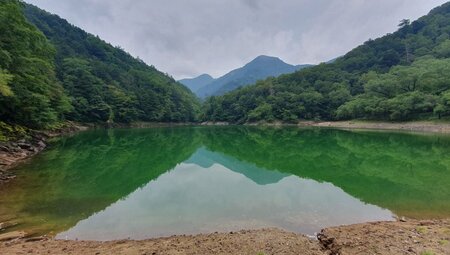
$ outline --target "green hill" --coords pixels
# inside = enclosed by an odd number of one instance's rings
[[[7,122],[35,128],[45,128],[66,119],[84,122],[116,122],[123,123],[140,120],[145,121],[172,122],[195,121],[199,106],[196,97],[185,87],[167,75],[133,57],[118,47],[114,47],[98,38],[70,24],[65,20],[30,5],[14,0],[1,0],[0,5],[0,82],[0,119]]]
[[[300,119],[329,120],[360,118],[382,120],[401,120],[439,118],[450,115],[450,53],[450,3],[446,3],[432,11],[427,15],[411,23],[407,20],[402,21],[398,31],[375,40],[370,40],[331,63],[326,63],[290,74],[258,82],[254,85],[236,90],[222,96],[210,97],[204,105],[203,120],[226,121],[236,123],[280,120],[287,122],[295,122]]]

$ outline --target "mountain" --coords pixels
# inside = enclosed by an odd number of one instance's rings
[[[313,120],[329,120],[358,119],[403,121],[417,119],[450,118],[450,38],[448,32],[450,28],[450,1],[443,5],[434,9],[427,15],[413,22],[402,20],[397,31],[374,40],[369,40],[336,60],[275,78],[270,78],[250,86],[229,92],[222,96],[210,98],[205,102],[202,115],[203,120],[239,123],[265,121],[278,121],[295,123],[302,119]]]
[[[193,92],[195,93],[197,91],[210,83],[214,80],[214,78],[207,74],[203,74],[199,76],[194,78],[188,79],[184,79],[177,81],[179,82],[187,87]]]
[[[97,37],[70,24],[64,19],[18,0],[0,1],[0,71],[0,90],[3,91],[0,97],[0,120],[15,124],[36,128],[44,128],[56,125],[63,120],[71,120],[83,122],[114,122],[125,123],[133,121],[157,121],[163,122],[194,121],[199,108],[199,102],[193,93],[170,77],[139,59],[133,57],[119,47],[114,47]]]
[[[282,74],[291,73],[309,66],[311,65],[302,65],[294,66],[286,63],[276,57],[264,56],[263,55],[256,58],[241,68],[235,69],[221,77],[216,79],[198,90],[194,91],[201,99],[213,95],[221,95],[227,92],[242,86],[248,85],[265,78],[273,76],[278,76]]]
[[[56,73],[67,94],[70,96],[74,110],[66,117],[73,120],[94,122],[99,121],[117,122],[144,121],[191,121],[195,120],[197,110],[199,106],[196,97],[186,88],[167,75],[159,71],[154,66],[149,66],[141,60],[133,57],[119,47],[114,47],[99,38],[80,29],[70,24],[65,20],[55,15],[50,14],[31,5],[25,5],[25,17],[40,30],[56,48]]]

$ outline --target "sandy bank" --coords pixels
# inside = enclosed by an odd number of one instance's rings
[[[413,220],[404,222],[378,222],[328,228],[323,230],[318,236],[319,241],[305,236],[274,229],[266,229],[225,233],[203,234],[191,236],[177,236],[139,241],[127,240],[103,242],[83,241],[67,241],[48,239],[17,239],[0,243],[0,251],[5,254],[140,254],[267,254],[366,254],[450,254],[450,225],[448,220],[440,220],[418,221]]]
[[[304,122],[299,122],[298,126],[307,127],[307,126],[316,127],[329,127],[347,129],[362,129],[385,130],[392,130],[414,132],[420,132],[441,133],[450,134],[450,123],[446,122],[381,122],[377,122],[355,121],[346,121],[324,122],[312,122],[306,121]]]

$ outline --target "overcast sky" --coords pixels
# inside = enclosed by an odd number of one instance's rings
[[[115,46],[120,46],[133,55],[139,58],[176,78],[192,77],[204,73],[217,77],[248,62],[260,54],[276,56],[291,64],[318,63],[332,59],[345,53],[370,38],[374,39],[387,33],[395,31],[400,19],[407,18],[413,20],[428,13],[431,9],[446,2],[446,0],[26,0],[26,1],[64,18],[73,24],[100,37]]]

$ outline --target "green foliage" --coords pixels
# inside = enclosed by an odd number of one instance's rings
[[[7,97],[8,96],[12,96],[13,94],[10,87],[9,88],[9,84],[13,77],[12,75],[8,74],[9,73],[0,69],[0,95],[3,96]]]
[[[239,123],[266,120],[266,121],[279,120],[289,122],[296,122],[300,119],[319,120],[332,120],[361,118],[383,120],[406,120],[450,116],[449,105],[446,94],[450,87],[450,2],[433,10],[427,15],[412,23],[408,20],[402,20],[398,31],[375,40],[370,40],[329,64],[323,64],[294,73],[261,81],[249,87],[239,89],[221,96],[207,99],[204,104],[203,120],[224,121]]]
[[[0,93],[0,119],[10,122],[24,125],[32,127],[45,127],[59,120],[65,112],[69,110],[70,106],[61,86],[55,76],[53,61],[55,51],[42,33],[26,21],[22,13],[22,5],[17,1],[10,0],[0,2]]]
[[[50,14],[31,5],[26,5],[25,14],[28,20],[39,28],[56,47],[56,71],[58,76],[71,100],[74,110],[67,115],[67,119],[86,122],[116,122],[125,123],[138,120],[145,121],[177,122],[186,121],[195,121],[199,111],[199,104],[196,97],[185,87],[178,83],[170,77],[147,65],[142,61],[133,57],[118,47],[114,47],[98,38],[72,25],[55,15]]]
[[[17,0],[0,0],[0,119],[7,122],[35,128],[49,128],[64,119],[86,122],[118,122],[125,123],[137,120],[150,121],[195,121],[199,110],[199,104],[196,97],[186,88],[153,67],[148,66],[140,60],[134,58],[119,48],[115,48],[96,37],[73,26],[63,19]]]
[[[21,126],[17,125],[10,125],[2,121],[0,121],[0,142],[7,141],[12,139],[16,139],[27,138],[29,133],[27,129]]]
[[[365,93],[347,102],[338,108],[337,113],[337,118],[365,118],[378,119],[405,120],[417,118],[422,114],[426,114],[430,115],[434,113],[440,116],[448,114],[448,100],[446,100],[447,92],[450,88],[450,59],[421,58],[417,60],[410,66],[399,66],[393,67],[387,74],[367,74],[364,86]]]
[[[434,54],[438,57],[443,58],[450,58],[450,41],[448,38],[447,40],[438,45],[434,50]]]

